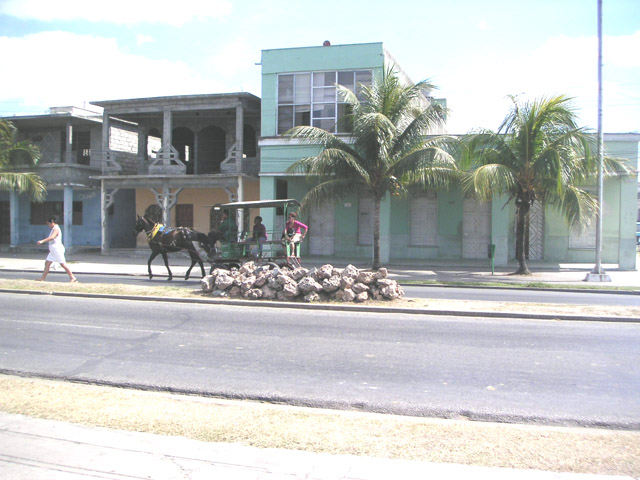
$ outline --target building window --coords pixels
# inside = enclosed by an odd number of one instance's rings
[[[72,150],[77,164],[84,165],[89,165],[90,163],[91,150],[90,147],[90,131],[79,131],[74,133],[72,139]]]
[[[569,236],[569,249],[595,249],[596,245],[596,236],[597,222],[595,217],[593,217],[589,226],[585,228],[575,227],[570,227]],[[597,186],[587,186],[583,189],[593,196],[597,196]],[[607,204],[605,202],[602,206],[602,218],[605,219],[608,212]]]
[[[581,230],[580,228],[571,228],[569,235],[569,249],[595,249],[596,245],[596,223],[594,219],[589,227]]]
[[[48,201],[41,203],[31,203],[31,217],[30,221],[31,225],[45,225],[48,219],[53,216],[57,216],[59,225],[64,225],[64,211],[63,202],[53,201]],[[83,203],[80,201],[74,201],[72,207],[73,225],[83,225]]]
[[[413,246],[432,246],[437,244],[437,229],[438,211],[437,196],[435,192],[430,192],[423,195],[412,197],[410,201],[410,240],[409,244]]]
[[[336,86],[338,83],[359,95],[361,85],[371,85],[372,79],[372,73],[369,69],[359,71],[332,71],[290,74],[282,74],[278,76],[278,121],[277,132],[281,135],[294,126],[301,126],[312,125],[326,130],[332,133],[344,133],[348,131],[348,125],[339,122],[348,112],[347,105],[339,99]]]

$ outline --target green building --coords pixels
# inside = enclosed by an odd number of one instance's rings
[[[301,199],[310,187],[306,180],[286,173],[286,168],[298,159],[316,154],[317,148],[281,136],[292,126],[313,125],[332,131],[345,108],[337,99],[335,84],[353,87],[372,82],[393,60],[381,43],[330,46],[326,41],[324,46],[268,50],[262,52],[262,85],[260,195],[262,199],[289,198]],[[492,202],[484,203],[465,197],[458,187],[442,191],[434,191],[408,198],[387,196],[381,207],[381,262],[424,264],[437,260],[487,259],[490,244],[495,244],[495,265],[506,265],[515,258],[515,205],[504,198],[494,198]],[[312,206],[301,219],[311,227],[303,252],[307,255],[367,262],[372,258],[372,199],[354,190],[330,205]],[[632,270],[636,268],[636,254],[637,178],[629,176],[604,180],[602,261]],[[583,232],[571,230],[557,211],[536,204],[531,218],[529,260],[562,263],[593,263],[595,259],[595,225]],[[640,134],[605,134],[605,149],[607,154],[637,161]],[[283,219],[276,214],[265,211],[265,222],[270,228],[281,229]]]

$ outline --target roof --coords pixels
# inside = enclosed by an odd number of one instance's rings
[[[278,200],[265,200],[255,201],[233,202],[221,204],[209,205],[205,205],[208,207],[213,207],[217,209],[223,209],[232,208],[236,209],[243,208],[264,208],[288,206],[300,206],[300,202],[295,199],[280,199]]]

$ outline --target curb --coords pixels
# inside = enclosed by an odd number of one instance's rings
[[[398,282],[401,286],[410,287],[422,287],[427,288],[431,287],[448,288],[464,288],[483,289],[506,290],[519,290],[542,291],[578,293],[593,294],[640,295],[640,289],[636,290],[591,289],[585,288],[584,289],[576,288],[541,287],[513,286],[487,286],[480,283],[472,285],[453,285],[445,283],[427,284]],[[539,282],[542,283],[550,283],[548,282]]]
[[[521,286],[518,281],[518,286],[509,285],[491,286],[483,285],[482,281],[474,282],[468,282],[474,284],[468,284],[454,285],[447,283],[409,283],[397,280],[398,284],[404,287],[435,288],[456,288],[506,290],[520,290],[539,291],[562,292],[593,294],[598,294],[633,295],[640,296],[640,288],[636,290],[592,289],[583,288],[531,287],[525,286],[523,281]],[[80,275],[124,276],[135,277],[147,277],[148,273],[108,272],[73,271]],[[41,269],[28,270],[22,269],[0,268],[0,272],[29,273],[41,273]],[[154,274],[154,277],[167,278],[167,274]],[[60,273],[65,273],[52,271],[49,274]],[[457,281],[453,280],[450,282],[454,283]],[[550,283],[548,282],[538,282],[541,283]]]
[[[214,299],[194,299],[170,297],[120,295],[44,291],[0,289],[0,293],[7,293],[31,295],[46,295],[66,297],[96,298],[103,299],[142,301],[197,304],[210,305],[230,305],[263,308],[281,308],[332,311],[345,311],[371,313],[386,313],[416,315],[499,318],[533,320],[562,321],[603,322],[614,323],[640,323],[640,318],[632,317],[604,317],[556,314],[534,314],[515,312],[495,312],[417,309],[393,307],[385,307],[345,304],[336,305],[307,303],[232,299],[228,300]]]

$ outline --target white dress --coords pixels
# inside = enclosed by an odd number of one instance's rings
[[[57,228],[58,234],[53,240],[49,241],[49,253],[46,259],[48,261],[54,262],[62,264],[66,263],[65,256],[65,248],[62,242],[62,234],[58,225],[57,225],[50,231],[50,237]]]

